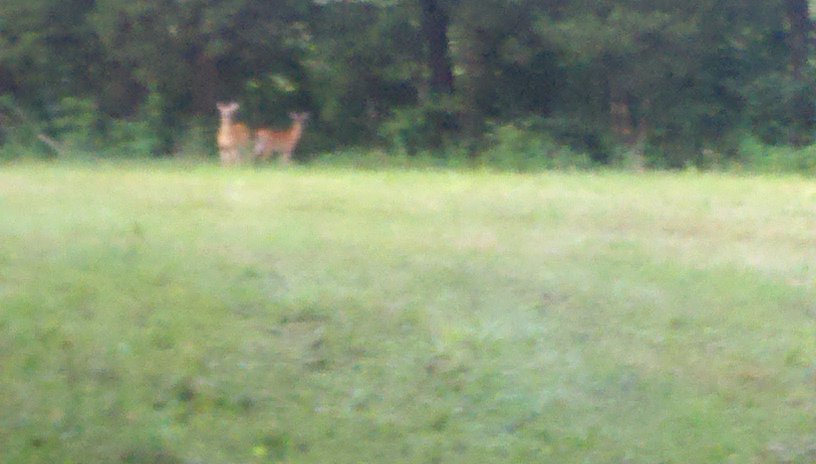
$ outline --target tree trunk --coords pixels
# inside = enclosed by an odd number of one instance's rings
[[[791,104],[791,111],[794,122],[790,142],[796,145],[808,144],[812,141],[811,133],[814,127],[815,112],[813,95],[815,91],[810,84],[811,80],[806,74],[806,68],[808,59],[810,34],[814,26],[809,15],[808,0],[785,0],[786,16],[789,24],[788,43],[790,55],[790,73],[796,88],[796,93]]]
[[[634,141],[634,121],[631,110],[631,99],[627,92],[622,89],[612,78],[607,83],[609,95],[609,112],[611,129],[613,133],[619,141],[629,145]]]
[[[786,0],[786,16],[790,27],[790,31],[788,37],[788,45],[790,49],[790,60],[791,71],[794,79],[800,79],[807,60],[808,48],[808,40],[812,25],[809,15],[808,4],[808,0]]]
[[[426,102],[436,102],[440,96],[453,94],[454,84],[448,37],[449,19],[448,14],[440,4],[440,0],[419,0],[421,12],[421,27],[424,38],[427,64],[430,74],[428,85],[428,93]],[[431,146],[438,147],[444,143],[445,135],[451,129],[449,109],[431,105],[426,112],[425,116],[434,129],[428,141]]]
[[[490,53],[489,32],[477,26],[471,28],[465,35],[461,51],[463,74],[460,80],[462,107],[462,128],[465,135],[472,139],[478,139],[484,134],[486,117],[490,112],[495,101],[494,84],[489,75],[490,68],[487,57]]]
[[[620,143],[627,147],[628,157],[627,163],[634,169],[638,171],[644,171],[646,162],[645,157],[645,150],[649,132],[649,124],[646,116],[650,105],[650,101],[636,99],[627,91],[622,88],[614,79],[609,79],[607,83],[609,95],[609,113],[611,130]]]
[[[430,86],[431,94],[452,94],[454,87],[452,64],[450,56],[448,37],[449,18],[446,11],[441,7],[438,0],[419,0],[421,11],[421,20],[422,30],[427,49],[427,62],[430,72]]]
[[[16,87],[13,73],[5,67],[0,66],[0,94],[12,93],[17,90]]]
[[[215,61],[202,50],[195,54],[194,62],[192,64],[193,69],[191,95],[192,103],[191,101],[192,110],[197,114],[210,114],[217,98],[216,86],[219,81],[218,71]]]

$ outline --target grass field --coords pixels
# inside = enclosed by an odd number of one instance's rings
[[[715,174],[552,173],[529,175],[466,172],[356,171],[316,168],[222,170],[214,166],[22,164],[0,165],[0,462],[9,463],[684,463],[816,463],[816,181],[793,177],[745,177]]]

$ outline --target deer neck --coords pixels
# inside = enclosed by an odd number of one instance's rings
[[[233,127],[233,122],[232,117],[228,116],[222,116],[221,120],[220,129],[221,133],[226,133],[231,131]]]
[[[303,123],[300,121],[293,121],[293,123],[289,131],[292,137],[296,139],[299,139],[302,133],[303,129]]]

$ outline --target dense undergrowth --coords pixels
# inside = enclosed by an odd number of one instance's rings
[[[709,146],[681,144],[661,134],[630,144],[623,144],[575,121],[540,118],[531,118],[487,126],[483,134],[467,138],[444,133],[435,134],[428,115],[397,113],[369,143],[359,146],[339,146],[333,142],[332,135],[321,128],[319,120],[307,130],[295,156],[298,162],[361,168],[421,168],[425,167],[478,168],[520,172],[551,170],[630,169],[690,169],[739,172],[816,174],[816,144],[803,146],[769,145],[746,132],[736,132]],[[131,159],[176,158],[205,161],[218,159],[214,142],[217,123],[214,117],[170,122],[163,120],[160,101],[148,101],[140,113],[129,119],[113,119],[100,116],[88,99],[66,98],[47,122],[38,122],[30,118],[0,126],[0,160],[61,158],[76,159]]]

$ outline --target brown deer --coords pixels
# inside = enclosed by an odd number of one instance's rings
[[[309,118],[309,113],[289,113],[292,120],[292,124],[287,130],[275,130],[264,128],[256,130],[255,153],[256,158],[261,159],[266,159],[276,152],[280,152],[282,162],[287,164],[291,161],[292,153],[297,146],[302,135],[305,122]]]
[[[241,163],[242,152],[248,151],[251,136],[250,131],[246,125],[234,122],[234,117],[235,113],[239,108],[239,104],[235,102],[223,103],[216,103],[220,114],[220,125],[217,136],[217,142],[220,154],[220,158],[222,165],[235,165]]]

